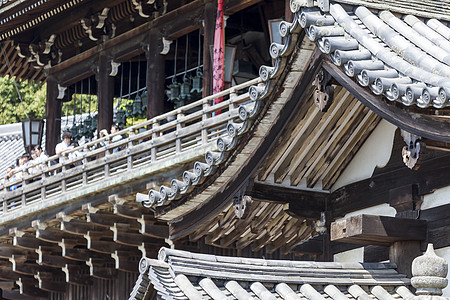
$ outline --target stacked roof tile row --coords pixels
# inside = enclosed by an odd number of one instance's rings
[[[396,101],[408,106],[416,105],[421,108],[433,107],[442,108],[449,105],[450,95],[450,28],[434,18],[423,21],[412,15],[406,16],[402,19],[395,16],[390,11],[383,11],[376,15],[363,6],[350,7],[353,9],[348,11],[338,3],[331,3],[329,9],[321,9],[313,7],[300,8],[294,7],[299,15],[299,21],[310,39],[317,42],[320,50],[329,55],[333,63],[341,67],[348,76],[354,78],[361,86],[369,88],[376,95],[384,95],[389,101]]]
[[[143,258],[140,263],[140,275],[132,292],[130,299],[144,299],[147,293],[153,290],[148,288],[152,284],[155,292],[161,299],[312,299],[369,299],[373,298],[384,299],[408,299],[414,296],[409,289],[410,281],[403,275],[396,272],[394,263],[348,263],[272,260],[218,256],[192,253],[184,251],[161,248],[158,260]]]

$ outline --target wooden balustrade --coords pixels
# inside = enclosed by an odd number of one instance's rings
[[[37,201],[46,201],[66,193],[81,189],[93,183],[118,176],[126,172],[137,170],[144,166],[169,159],[186,152],[202,149],[204,154],[208,146],[220,136],[227,133],[224,129],[228,121],[238,116],[238,105],[249,101],[249,92],[242,93],[247,87],[261,82],[260,77],[247,82],[189,104],[102,138],[97,139],[63,153],[50,157],[41,163],[42,170],[35,172],[29,172],[35,166],[31,163],[18,172],[23,172],[23,178],[9,182],[5,177],[0,187],[0,215],[4,215],[10,211],[14,211]],[[213,106],[212,100],[219,97],[224,97],[224,101]],[[118,135],[123,136],[121,140],[112,142],[113,138]],[[213,116],[213,112],[221,110],[221,114]],[[116,153],[112,151],[117,148],[122,149]],[[17,185],[17,190],[10,189]]]

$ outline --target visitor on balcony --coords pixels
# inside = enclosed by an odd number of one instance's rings
[[[28,153],[25,153],[21,155],[16,161],[17,166],[16,167],[14,170],[15,175],[16,179],[20,179],[27,174],[28,174],[28,166],[30,157]]]
[[[33,165],[33,167],[29,169],[29,173],[32,174],[36,174],[41,172],[44,166],[45,162],[48,157],[44,152],[41,146],[38,145],[34,147],[34,148],[31,152],[31,156],[32,160],[30,161],[30,165]]]
[[[118,124],[112,124],[110,133],[111,135],[116,133],[120,131],[121,130]],[[123,139],[122,135],[115,135],[111,140],[112,143],[114,143]],[[115,153],[125,148],[124,146],[121,146],[113,149],[113,153]]]
[[[61,163],[68,158],[68,153],[66,152],[75,148],[71,145],[72,133],[68,131],[64,131],[61,138],[63,140],[55,146],[55,154],[60,155],[59,162]],[[62,170],[57,170],[57,174],[58,173]]]
[[[7,167],[6,172],[7,176],[6,176],[4,184],[8,181],[15,181],[17,179],[14,173],[15,165],[14,165]],[[15,185],[11,186],[10,186],[9,190],[12,191],[17,189],[18,187],[16,183]]]
[[[71,149],[75,148],[71,145],[72,133],[68,131],[64,131],[62,135],[62,141],[56,145],[55,149],[55,153],[58,155],[69,150],[73,150]]]
[[[99,133],[99,139],[101,139],[108,136],[108,132],[107,129],[102,129]],[[99,147],[103,147],[107,145],[106,140],[104,140],[99,143]]]

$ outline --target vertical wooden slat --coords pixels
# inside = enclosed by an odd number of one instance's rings
[[[205,121],[210,117],[210,113],[207,113],[204,111],[210,107],[210,105],[208,101],[205,101],[203,105],[203,111],[202,120],[202,124],[204,124],[204,120]],[[203,127],[202,130],[201,134],[202,140],[202,145],[204,145],[208,143],[208,128],[203,125],[201,126]]]
[[[157,158],[156,157],[157,153],[157,149],[156,148],[153,144],[153,141],[151,141],[151,163],[156,162]],[[156,120],[154,120],[152,127],[153,130],[152,137],[153,140],[157,138],[157,133],[159,125],[159,122]]]
[[[131,129],[129,129],[128,132],[129,139],[126,152],[127,151],[128,152],[127,161],[127,170],[131,170],[133,167],[133,157],[130,153],[130,149],[133,147],[133,143],[131,138],[135,135],[135,131]]]
[[[179,136],[179,130],[184,127],[182,123],[181,122],[181,118],[185,117],[184,116],[184,115],[181,111],[177,114],[176,137],[176,154],[181,153],[182,150],[181,139]]]

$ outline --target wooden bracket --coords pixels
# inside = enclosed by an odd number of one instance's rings
[[[245,218],[246,215],[248,215],[248,211],[247,207],[251,204],[252,200],[252,197],[245,194],[249,185],[249,184],[248,180],[241,189],[237,191],[235,196],[233,198],[233,202],[234,212],[236,216],[240,219]]]
[[[330,106],[333,100],[334,96],[334,88],[331,84],[331,80],[332,78],[330,74],[323,69],[320,69],[317,74],[312,84],[316,87],[314,94],[314,102],[321,112],[326,112]]]
[[[402,149],[402,155],[403,161],[407,167],[413,170],[419,169],[420,165],[420,154],[425,148],[425,143],[422,142],[420,137],[403,130],[401,130],[401,134],[406,144]]]
[[[350,217],[344,220],[333,222],[331,225],[331,241],[335,241],[365,245],[371,245],[388,246],[395,242],[399,241],[410,240],[421,241],[426,239],[427,229],[427,222],[423,220],[400,218],[372,215],[362,214]]]

